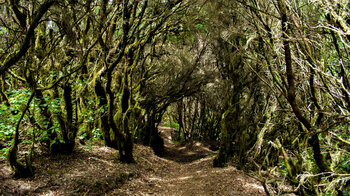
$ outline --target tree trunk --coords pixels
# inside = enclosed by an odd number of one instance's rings
[[[52,120],[52,115],[44,98],[42,91],[38,90],[36,90],[35,95],[39,102],[38,107],[39,107],[41,116],[45,119],[45,123],[43,127],[47,133],[48,137],[48,138],[43,141],[46,145],[46,146],[49,150],[51,154],[55,154],[54,153],[51,149],[51,141],[55,139],[57,137],[57,133],[54,131],[53,126],[54,128],[54,123]]]
[[[290,104],[295,115],[298,119],[305,127],[307,130],[313,134],[309,141],[314,152],[314,158],[316,163],[318,167],[321,172],[325,172],[329,171],[329,169],[325,162],[320,150],[320,146],[318,136],[313,133],[312,127],[310,123],[302,114],[297,104],[296,99],[295,93],[294,74],[292,63],[292,59],[290,47],[289,36],[288,20],[287,15],[287,9],[285,5],[282,1],[278,1],[278,5],[280,10],[281,18],[283,45],[285,53],[285,58],[287,77],[288,84],[287,91],[287,98]]]
[[[99,119],[99,125],[101,129],[104,142],[106,146],[111,147],[117,149],[117,143],[114,139],[113,142],[110,135],[110,130],[111,128],[108,121],[108,117],[107,113],[109,113],[105,111],[108,103],[107,101],[107,97],[106,92],[102,85],[100,80],[98,78],[95,82],[95,92],[99,101],[98,100],[99,104],[98,107],[101,108],[103,108],[103,113],[102,111],[101,119]]]
[[[27,177],[32,175],[33,174],[32,169],[32,155],[30,151],[29,158],[25,155],[25,164],[22,163],[18,158],[17,154],[19,142],[19,130],[20,124],[23,119],[26,112],[29,108],[32,101],[35,96],[35,91],[33,91],[31,96],[28,101],[26,107],[22,113],[22,114],[19,120],[18,120],[12,145],[7,153],[7,160],[11,168],[14,172],[14,176],[17,177]]]
[[[129,163],[134,162],[133,156],[132,151],[133,153],[133,137],[131,132],[129,129],[129,119],[131,110],[129,110],[130,104],[129,106],[130,95],[130,91],[127,86],[128,81],[125,78],[124,85],[123,93],[121,102],[122,114],[122,119],[119,119],[123,121],[122,126],[122,132],[125,133],[125,138],[122,139],[124,149],[119,149],[119,151],[125,151],[120,154],[121,156],[121,160],[124,162]],[[124,77],[128,77],[127,75]]]
[[[1,79],[0,77],[1,84],[0,89],[1,96],[0,97],[0,103],[1,105],[4,101],[6,106],[10,106],[10,103],[6,94],[5,93],[6,89],[5,88],[5,73],[4,73],[0,75]]]

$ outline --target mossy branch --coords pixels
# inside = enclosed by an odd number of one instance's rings
[[[15,173],[14,175],[17,177],[22,177],[31,176],[32,174],[31,162],[32,164],[31,152],[29,159],[25,156],[26,160],[24,165],[18,158],[17,154],[19,142],[19,129],[21,122],[23,119],[27,110],[28,110],[33,99],[35,95],[35,91],[33,91],[21,116],[17,123],[12,145],[9,150],[7,154],[7,160],[11,168]]]
[[[20,59],[22,57],[26,54],[31,45],[30,43],[33,38],[35,37],[34,35],[34,31],[39,24],[41,19],[48,9],[58,1],[56,0],[47,0],[39,7],[34,18],[33,19],[27,32],[24,41],[21,46],[18,52],[11,56],[8,60],[4,61],[0,68],[0,73],[6,72],[12,66],[17,63]]]

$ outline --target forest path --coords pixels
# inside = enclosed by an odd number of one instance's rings
[[[161,127],[159,129],[164,140],[165,148],[165,156],[154,161],[157,168],[150,168],[151,174],[132,180],[120,188],[118,192],[113,192],[119,195],[195,195],[265,195],[263,188],[259,182],[233,167],[229,166],[225,168],[212,168],[212,162],[216,152],[212,151],[199,142],[183,144],[179,143],[175,143],[171,141],[171,128]]]
[[[135,163],[129,164],[122,163],[118,158],[118,151],[114,149],[95,144],[83,145],[78,145],[73,153],[69,155],[48,156],[39,152],[34,161],[34,176],[29,178],[17,179],[13,178],[11,170],[3,159],[0,159],[0,195],[163,195],[260,195],[265,195],[263,188],[258,181],[248,176],[243,172],[231,166],[224,168],[213,168],[212,163],[215,153],[199,142],[185,143],[172,143],[171,136],[172,129],[163,127],[159,127],[160,134],[164,138],[165,148],[165,157],[159,157],[154,155],[153,151],[148,147],[137,144],[134,145],[134,153]]]

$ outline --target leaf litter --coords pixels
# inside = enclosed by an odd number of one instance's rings
[[[165,145],[165,157],[157,157],[150,148],[142,145],[135,144],[134,151],[135,163],[129,164],[121,163],[118,159],[117,154],[117,150],[99,145],[92,145],[88,147],[83,145],[77,146],[73,154],[67,155],[48,156],[44,154],[38,155],[33,162],[34,169],[34,176],[29,178],[19,179],[13,178],[13,174],[4,160],[0,160],[0,195],[252,195],[265,195],[264,189],[258,181],[232,166],[221,168],[212,168],[212,161],[216,153],[203,144],[198,142],[176,143],[171,142],[171,129],[161,127],[160,129]]]

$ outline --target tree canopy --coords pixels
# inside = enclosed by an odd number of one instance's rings
[[[119,150],[118,158],[125,163],[134,163],[133,148],[135,143],[150,146],[156,155],[164,156],[164,142],[157,129],[160,124],[174,128],[174,138],[179,141],[199,141],[211,143],[218,153],[213,161],[214,167],[223,167],[232,161],[238,169],[254,172],[264,186],[266,194],[294,193],[304,195],[315,195],[342,194],[349,191],[350,97],[350,2],[339,0],[307,1],[226,0],[85,0],[40,0],[34,1],[0,0],[0,125],[1,157],[6,158],[16,177],[33,176],[32,162],[39,147],[45,149],[49,156],[59,154],[72,154],[78,141],[102,141],[103,145]],[[289,191],[283,189],[285,183],[293,188]]]

